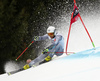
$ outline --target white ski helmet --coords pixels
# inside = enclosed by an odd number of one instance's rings
[[[55,27],[51,26],[50,26],[47,28],[47,33],[54,33],[54,35],[56,30]]]

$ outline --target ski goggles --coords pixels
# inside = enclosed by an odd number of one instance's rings
[[[55,34],[53,33],[48,33],[49,36],[53,36]]]

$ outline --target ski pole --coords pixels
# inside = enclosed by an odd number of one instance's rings
[[[20,57],[21,57],[24,52],[31,46],[34,41],[32,41],[26,49],[16,58],[16,62],[19,58]]]

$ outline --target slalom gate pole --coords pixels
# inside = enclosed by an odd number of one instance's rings
[[[95,50],[95,46],[93,41],[85,25],[79,13],[79,17],[87,33],[91,41],[94,48]],[[76,1],[74,0],[74,4],[76,4]]]
[[[76,1],[74,0],[74,4],[76,4]]]
[[[68,44],[70,34],[71,28],[72,23],[70,21],[70,27],[69,28],[67,40],[66,47],[66,55],[69,55],[67,54]]]
[[[21,57],[24,52],[31,46],[34,41],[32,41],[26,49],[17,57],[16,62],[19,58],[20,57]]]
[[[95,46],[91,37],[83,21],[79,13],[79,17],[87,33],[91,41],[94,48],[95,48]]]

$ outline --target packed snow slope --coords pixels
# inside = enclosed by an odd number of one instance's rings
[[[25,70],[17,73],[10,76],[9,76],[6,74],[0,75],[0,81],[100,81],[100,47],[95,48],[97,49],[90,49],[83,51],[73,54],[66,56],[65,54],[64,56],[57,59],[56,57],[55,60],[51,61],[47,63],[45,63],[36,67]]]

